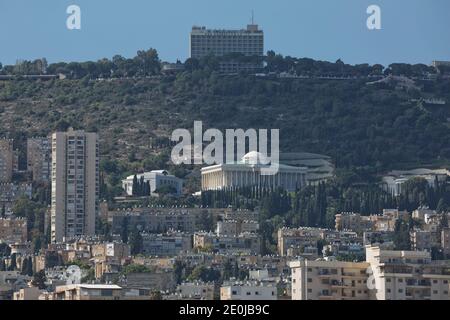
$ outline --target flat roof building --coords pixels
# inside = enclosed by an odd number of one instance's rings
[[[193,26],[190,35],[190,57],[197,59],[210,55],[219,56],[224,56],[232,54],[241,54],[247,57],[262,57],[264,54],[264,32],[255,24],[249,24],[246,29],[236,30],[214,30],[203,27]],[[263,67],[262,62],[247,62],[235,60],[225,61],[220,64],[221,71],[228,73],[233,73],[241,71],[251,71],[259,69]]]
[[[266,175],[262,174],[262,170],[269,167],[266,161],[261,161],[263,155],[255,150],[246,154],[239,162],[233,163],[228,163],[209,166],[201,169],[201,176],[202,190],[219,190],[229,188],[250,187],[254,186],[264,188],[271,188],[275,189],[279,187],[285,189],[289,192],[293,192],[307,185],[306,175],[307,177],[307,169],[302,167],[295,167],[279,164],[279,168],[277,173],[272,175]]]

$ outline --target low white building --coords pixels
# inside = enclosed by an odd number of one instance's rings
[[[165,186],[172,187],[176,191],[175,194],[180,195],[182,191],[183,180],[172,175],[170,175],[168,171],[164,170],[154,170],[150,172],[145,172],[136,176],[139,183],[143,177],[143,183],[149,183],[150,187],[150,194],[155,194],[155,191]],[[126,179],[122,180],[122,187],[129,196],[133,196],[133,183],[135,175],[129,175]]]
[[[277,300],[277,287],[273,282],[251,281],[245,282],[226,283],[222,286],[220,290],[220,299],[223,300]]]
[[[211,282],[209,283],[199,282],[188,282],[182,283],[177,286],[176,293],[177,296],[182,299],[197,300],[214,300],[215,285]]]

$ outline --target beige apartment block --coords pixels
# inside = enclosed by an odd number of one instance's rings
[[[450,264],[446,261],[432,261],[430,253],[425,251],[402,251],[384,250],[379,247],[366,246],[366,262],[351,263],[353,262],[299,260],[290,262],[292,285],[292,299],[297,300],[426,300],[449,300]]]
[[[365,262],[358,263],[335,261],[322,261],[300,260],[289,263],[292,273],[292,300],[369,300],[369,289],[367,285],[368,276],[367,271],[369,264]]]
[[[76,131],[71,128],[66,132],[57,132],[52,135],[52,160],[51,177],[52,191],[51,214],[51,236],[52,242],[60,242],[64,239],[71,238],[83,235],[94,235],[95,231],[95,218],[98,210],[99,202],[99,162],[98,138],[96,133],[87,133],[83,131]]]
[[[400,251],[382,250],[378,247],[366,247],[366,261],[370,263],[374,281],[377,290],[373,291],[373,298],[379,300],[449,300],[450,264],[446,261],[432,261],[430,253],[425,251]]]

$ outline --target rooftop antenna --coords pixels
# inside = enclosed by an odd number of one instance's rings
[[[252,10],[252,25],[254,25],[254,10]]]

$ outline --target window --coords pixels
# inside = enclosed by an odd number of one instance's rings
[[[308,291],[308,293],[312,293],[312,289],[310,288],[306,291]]]
[[[403,293],[403,289],[399,289],[398,291],[399,293]]]
[[[399,281],[397,282],[402,283],[403,281],[403,279],[401,278],[397,280]]]
[[[104,290],[102,290],[101,293],[102,296],[113,296],[113,291],[108,289]]]
[[[307,280],[309,284],[310,283],[312,282],[312,278],[308,278]]]

